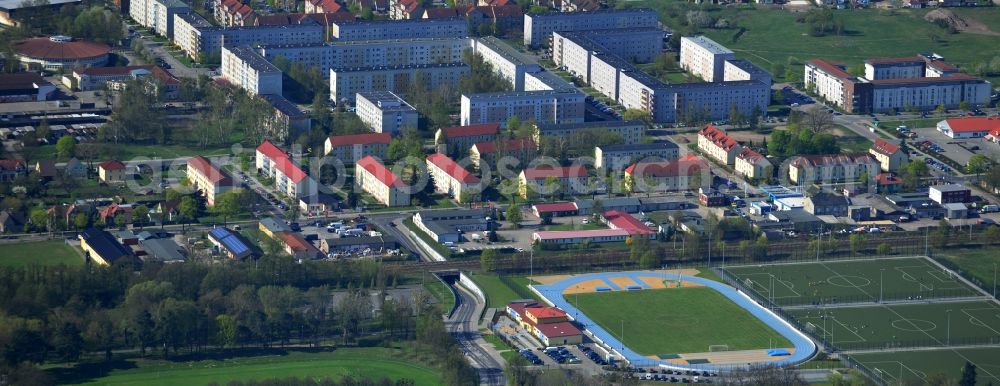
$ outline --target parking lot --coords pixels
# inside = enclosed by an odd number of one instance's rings
[[[939,154],[952,160],[964,166],[973,154],[980,152],[989,145],[996,146],[981,138],[967,139],[953,139],[943,134],[935,128],[909,128],[919,136],[911,142],[915,146],[919,146],[919,142],[929,141],[937,145],[940,149]],[[980,150],[969,150],[978,148]]]

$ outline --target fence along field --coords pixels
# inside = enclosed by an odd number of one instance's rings
[[[862,364],[869,369],[878,377],[890,384],[909,384],[926,382],[929,376],[940,372],[953,379],[957,379],[966,361],[973,363],[977,368],[977,384],[984,385],[989,383],[1000,384],[1000,348],[996,347],[986,348],[967,348],[901,352],[869,353],[852,355],[852,359]]]
[[[974,297],[982,295],[951,272],[941,268],[928,259],[920,257],[826,262],[811,262],[787,264],[727,267],[724,271],[760,296],[781,307],[808,305],[858,303],[889,301]]]

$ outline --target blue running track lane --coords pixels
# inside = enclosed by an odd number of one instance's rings
[[[645,271],[594,273],[574,276],[552,284],[529,286],[551,304],[564,310],[580,325],[603,343],[606,348],[610,348],[620,354],[633,366],[640,367],[659,366],[677,370],[704,370],[727,371],[736,368],[746,368],[748,364],[713,364],[681,365],[654,359],[639,354],[626,347],[622,348],[622,343],[566,300],[563,294],[567,288],[587,281],[597,279],[610,283],[610,278],[623,276],[631,278],[638,283],[643,284],[637,277],[652,277],[693,282],[714,289],[750,313],[793,343],[795,350],[793,354],[782,359],[751,364],[763,364],[777,366],[794,365],[807,361],[817,349],[815,344],[806,336],[788,323],[747,296],[734,288],[722,283],[700,277]]]

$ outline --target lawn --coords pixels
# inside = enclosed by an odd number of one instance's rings
[[[872,146],[873,142],[849,129],[840,125],[837,125],[837,129],[835,133],[838,143],[843,151],[848,152],[867,152],[870,147]]]
[[[892,384],[923,384],[928,376],[940,373],[951,379],[956,380],[960,378],[962,368],[967,360],[977,365],[977,385],[1000,384],[1000,347],[984,348],[946,349],[940,350],[905,352],[894,352],[863,354],[852,355],[852,357],[877,373],[881,372],[885,380]]]
[[[996,284],[994,282],[997,267],[1000,266],[1000,249],[995,248],[971,249],[952,249],[941,251],[938,255],[956,265],[958,269],[967,273],[974,277],[979,282],[984,284],[981,285],[991,293]]]
[[[814,58],[823,58],[843,62],[849,66],[862,63],[865,58],[912,56],[922,52],[933,52],[944,56],[949,63],[962,67],[968,66],[975,62],[987,62],[998,53],[994,50],[984,50],[980,48],[995,46],[997,37],[964,33],[952,34],[923,19],[929,9],[863,10],[834,11],[835,20],[844,24],[845,33],[840,36],[832,35],[817,37],[809,36],[807,24],[795,22],[802,14],[783,10],[748,7],[725,7],[710,6],[703,7],[712,18],[724,18],[736,24],[738,28],[722,29],[702,29],[698,32],[733,50],[738,57],[748,59],[770,72],[773,64],[788,65],[790,57],[795,62],[802,62]],[[677,26],[685,36],[690,35],[691,27],[679,27],[688,10],[699,7],[672,0],[641,0],[618,3],[628,7],[650,7],[659,11],[661,21],[666,25]],[[959,15],[974,18],[984,22],[996,31],[1000,31],[1000,8],[977,8],[960,11]]]
[[[470,277],[477,284],[487,297],[487,308],[493,308],[494,307],[499,308],[504,306],[514,300],[523,299],[537,299],[537,297],[527,286],[535,283],[526,277],[522,276],[505,276],[503,277],[491,274],[474,274]]]
[[[60,240],[51,240],[53,241],[24,242],[5,244],[0,245],[0,266],[15,267],[23,266],[31,264],[37,264],[49,266],[62,265],[79,265],[83,264],[83,260],[82,253],[73,247]]]
[[[943,270],[925,258],[903,258],[897,259],[865,260],[728,267],[724,269],[765,298],[772,299],[776,304],[784,306],[796,305],[870,302],[880,300],[895,300],[913,297],[929,298],[940,298],[974,296],[976,291],[955,277],[951,272]]]
[[[882,305],[855,307],[796,309],[787,311],[803,324],[810,323],[814,326],[805,328],[820,337],[825,337],[841,350],[901,347],[929,347],[981,343],[992,340],[993,344],[1000,343],[1000,305],[987,301]]]
[[[109,153],[108,158],[117,158],[123,160],[129,160],[138,158],[161,159],[170,159],[182,157],[187,157],[195,155],[212,156],[217,156],[229,154],[233,150],[229,147],[215,147],[203,148],[194,146],[174,145],[115,144],[112,146],[108,146],[104,151]],[[55,146],[41,146],[31,151],[31,159],[57,159]]]
[[[898,126],[905,125],[910,129],[917,128],[932,128],[936,127],[937,123],[945,119],[947,117],[939,117],[935,118],[917,119],[879,121],[879,127],[888,131],[893,131],[893,133]]]
[[[433,279],[428,281],[424,284],[424,288],[435,298],[440,305],[441,311],[444,313],[450,313],[455,303],[455,299],[454,295],[446,285],[437,279]]]
[[[60,368],[50,369],[59,384],[108,385],[204,385],[210,383],[225,384],[233,380],[241,380],[295,377],[369,377],[375,380],[385,377],[392,379],[413,379],[416,385],[436,385],[442,383],[437,371],[411,360],[406,352],[399,349],[377,348],[344,348],[335,350],[312,352],[275,350],[276,355],[267,355],[244,357],[228,357],[216,359],[176,361],[162,360],[129,360],[114,362],[114,368],[102,365],[96,365],[70,369]]]
[[[790,347],[791,343],[748,312],[730,301],[715,290],[705,287],[684,287],[686,288],[636,291],[618,291],[606,293],[581,294],[568,299],[590,318],[633,350],[644,355],[657,355],[708,352],[711,345],[728,345],[730,350],[765,349],[771,347]],[[622,339],[622,322],[624,318],[624,339]]]

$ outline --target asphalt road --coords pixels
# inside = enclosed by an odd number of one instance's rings
[[[464,287],[453,284],[457,294],[456,302],[457,308],[455,312],[445,323],[448,330],[456,340],[461,350],[480,375],[480,385],[495,385],[499,386],[506,385],[506,380],[503,370],[503,361],[488,342],[483,340],[477,328],[480,313],[485,305],[477,303],[476,297]]]

